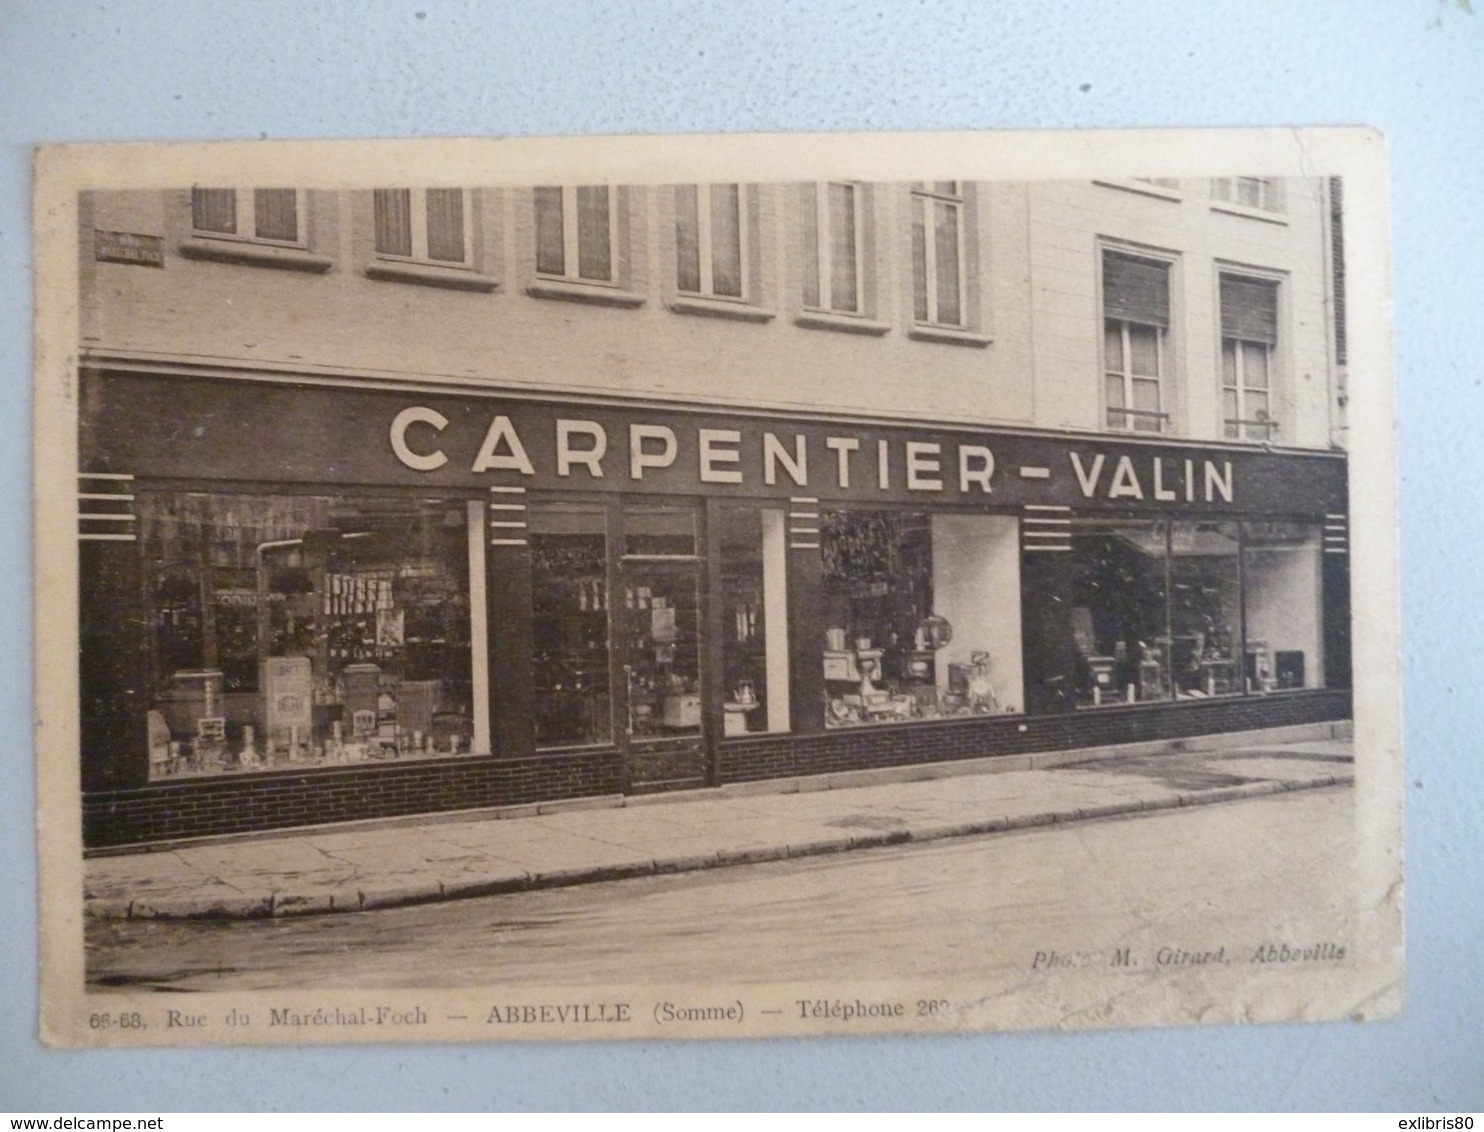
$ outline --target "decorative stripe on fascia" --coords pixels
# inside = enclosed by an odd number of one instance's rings
[[[790,527],[789,531],[790,535],[796,535],[817,536],[820,532],[818,527]]]
[[[800,543],[790,542],[790,549],[801,549],[816,550],[820,549],[820,543]]]
[[[1326,513],[1325,518],[1328,520],[1337,520],[1348,521],[1348,515],[1341,513]]]
[[[491,546],[527,546],[529,542],[525,539],[499,538],[491,538],[489,541]]]
[[[820,512],[816,512],[792,511],[788,514],[790,519],[816,520],[820,518]]]
[[[790,502],[796,504],[817,504],[819,501],[818,497],[790,497]]]
[[[1040,529],[1027,527],[1022,529],[1022,535],[1027,538],[1054,539],[1065,541],[1069,539],[1070,533],[1068,529],[1063,528]]]
[[[1324,548],[1324,554],[1344,555],[1348,554],[1348,550],[1344,548],[1328,547]]]
[[[1046,552],[1070,552],[1072,549],[1070,545],[1039,544],[1040,545],[1027,545],[1022,548],[1026,553]]]
[[[1028,525],[1033,524],[1043,526],[1053,526],[1061,528],[1070,528],[1072,522],[1070,518],[1041,517],[1037,516],[1025,516],[1022,521]]]
[[[527,510],[527,505],[523,503],[516,504],[512,503],[504,503],[492,502],[488,504],[489,510],[493,512],[498,511],[512,511],[523,512]]]
[[[91,501],[128,502],[136,500],[136,496],[131,493],[94,493],[79,492],[76,497],[80,501]]]
[[[78,479],[84,479],[114,481],[131,481],[135,478],[132,474],[114,473],[83,473],[79,472]]]
[[[78,520],[84,521],[124,522],[128,523],[138,521],[133,514],[115,513],[79,513]]]
[[[133,533],[80,533],[78,537],[79,541],[138,541]]]
[[[528,524],[524,521],[503,521],[489,520],[486,525],[492,528],[513,529],[525,529]]]
[[[490,493],[522,494],[526,493],[526,488],[522,486],[491,485],[489,488]]]
[[[1027,511],[1040,511],[1066,513],[1071,512],[1072,508],[1067,505],[1047,505],[1025,504],[1022,508]]]

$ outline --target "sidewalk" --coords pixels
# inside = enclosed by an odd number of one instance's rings
[[[1353,782],[1353,765],[1348,723],[1128,746],[867,772],[627,799],[605,799],[518,811],[520,816],[483,812],[304,830],[234,841],[206,841],[159,850],[91,858],[84,863],[86,914],[109,918],[239,918],[354,911],[935,840],[1231,800]]]

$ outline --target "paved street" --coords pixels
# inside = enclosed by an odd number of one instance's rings
[[[197,990],[394,986],[398,987],[705,980],[722,973],[730,981],[968,977],[980,972],[997,985],[1029,969],[1036,951],[1098,942],[1152,958],[1157,949],[1253,948],[1270,939],[1301,940],[1343,937],[1355,846],[1351,789],[1335,786],[1103,820],[751,865],[352,914],[216,922],[89,919],[87,933],[90,980],[95,988]]]

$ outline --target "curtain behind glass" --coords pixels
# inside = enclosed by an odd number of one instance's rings
[[[294,241],[298,240],[297,193],[291,189],[259,189],[254,191],[255,221],[255,233],[258,238],[285,241]]]
[[[677,259],[677,286],[680,291],[698,293],[702,291],[699,236],[699,210],[697,185],[682,185],[675,188]]]
[[[850,312],[858,311],[856,225],[856,190],[854,185],[830,184],[829,189],[829,217],[831,261],[831,310]]]
[[[192,224],[197,230],[230,234],[236,234],[236,192],[230,189],[198,189],[192,189]]]
[[[743,293],[740,206],[739,186],[735,184],[720,184],[711,186],[709,194],[712,256],[712,291],[717,295],[740,298]]]
[[[611,243],[610,191],[607,186],[579,186],[577,190],[578,274],[584,280],[611,281],[613,277]]]
[[[374,191],[374,199],[376,251],[381,254],[410,257],[412,253],[410,202],[410,189],[383,189]]]
[[[427,254],[429,259],[453,263],[464,263],[467,257],[465,241],[464,194],[462,189],[430,189],[426,191],[427,213]]]
[[[914,318],[920,322],[929,321],[925,221],[925,201],[920,197],[914,195],[911,201],[911,233],[912,243]]]
[[[535,187],[534,195],[536,219],[536,268],[539,273],[552,275],[564,275],[566,271],[565,260],[562,188],[551,186]]]
[[[959,285],[960,275],[959,252],[959,215],[957,206],[940,202],[935,204],[935,257],[938,321],[947,325],[958,325],[961,321]]]
[[[805,184],[800,186],[800,204],[802,224],[802,237],[804,300],[806,306],[817,308],[821,306],[821,284],[820,273],[817,187],[813,184]]]

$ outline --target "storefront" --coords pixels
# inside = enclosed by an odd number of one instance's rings
[[[91,371],[83,375],[80,486],[82,756],[87,844],[100,846],[394,815],[547,801],[1347,718],[1350,712],[1345,460],[1336,454],[695,411],[662,405],[559,402],[242,378]]]

